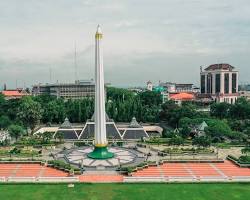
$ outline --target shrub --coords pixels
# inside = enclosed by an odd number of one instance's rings
[[[241,164],[242,163],[249,163],[250,165],[250,156],[240,156],[239,160]]]

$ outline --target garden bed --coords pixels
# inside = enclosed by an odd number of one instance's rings
[[[246,168],[250,168],[250,160],[247,159],[250,159],[250,158],[249,156],[242,156],[239,158],[237,158],[231,155],[228,155],[227,158],[229,160],[235,164],[240,167]],[[244,158],[246,157],[247,157],[246,161]]]

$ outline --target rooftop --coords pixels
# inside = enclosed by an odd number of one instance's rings
[[[174,94],[169,97],[173,100],[191,100],[195,99],[195,98],[194,94],[186,93],[177,93],[179,94]]]
[[[1,92],[3,93],[2,94],[7,97],[12,96],[21,96],[19,97],[24,96],[28,94],[21,91],[15,90],[5,90]]]
[[[221,63],[219,64],[213,64],[209,66],[206,68],[205,67],[205,71],[218,70],[232,70],[236,68],[232,66],[229,64],[225,63]]]

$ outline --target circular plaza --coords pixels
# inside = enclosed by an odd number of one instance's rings
[[[112,147],[108,148],[108,151],[114,154],[114,157],[107,159],[93,159],[88,156],[89,153],[93,151],[94,147],[92,147],[86,146],[88,147],[71,148],[73,149],[66,150],[61,152],[57,154],[58,159],[63,159],[67,162],[76,166],[83,167],[87,169],[94,169],[111,168],[109,169],[116,168],[122,166],[128,166],[131,164],[139,163],[144,162],[145,158],[144,154],[139,152],[136,150],[128,148],[118,147]]]

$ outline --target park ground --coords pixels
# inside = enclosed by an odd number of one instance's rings
[[[250,193],[250,183],[231,183],[225,184],[217,183],[189,184],[185,183],[181,184],[177,183],[167,184],[158,184],[153,184],[75,184],[73,188],[69,188],[67,184],[0,184],[0,199],[5,200],[57,200],[66,200],[70,199],[75,200],[103,200],[101,199],[110,200],[114,199],[117,200],[141,200],[139,199],[148,200],[165,200],[167,199],[182,200],[244,200],[249,199]]]

